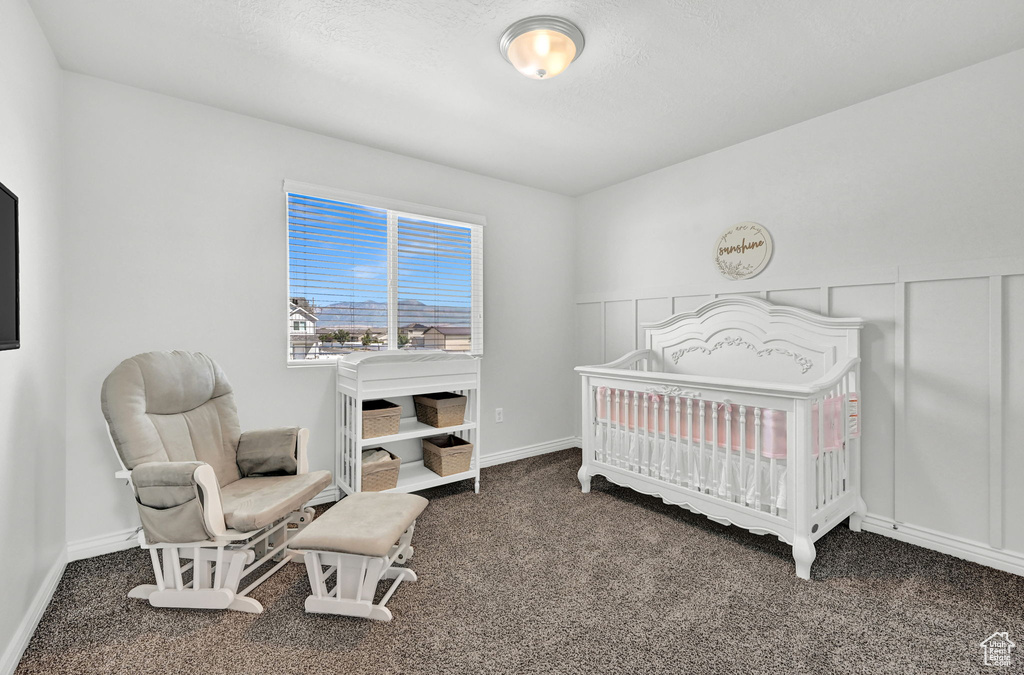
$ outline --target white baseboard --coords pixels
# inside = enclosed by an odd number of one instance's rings
[[[137,528],[129,528],[111,533],[69,542],[67,548],[67,560],[74,561],[94,557],[105,554],[134,548],[138,546]]]
[[[582,441],[577,437],[569,437],[561,439],[507,450],[489,454],[482,455],[480,459],[480,467],[484,468],[566,449],[572,447],[580,447]]]
[[[992,548],[986,544],[917,526],[897,522],[890,518],[867,513],[863,521],[863,530],[875,533],[918,546],[1007,572],[1024,576],[1024,554]]]
[[[309,506],[316,506],[322,504],[334,502],[338,501],[340,497],[340,490],[334,483],[325,488],[306,504]]]
[[[15,671],[28,644],[54,594],[68,561],[66,551],[61,551],[45,577],[11,640],[6,647],[0,660],[0,675],[9,675]]]

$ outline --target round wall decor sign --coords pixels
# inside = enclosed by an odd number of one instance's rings
[[[726,229],[715,244],[714,261],[721,274],[729,279],[738,280],[754,277],[766,267],[772,257],[773,243],[769,232],[760,224],[752,222],[742,222]]]

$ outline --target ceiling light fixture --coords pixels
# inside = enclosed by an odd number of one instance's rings
[[[509,27],[500,38],[499,47],[502,54],[512,65],[524,75],[534,79],[548,79],[557,75],[563,71],[582,53],[584,46],[584,36],[577,26],[565,19],[553,16],[533,16],[516,22]]]

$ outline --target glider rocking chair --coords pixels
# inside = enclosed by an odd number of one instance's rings
[[[156,583],[134,587],[128,597],[146,599],[155,607],[223,609],[260,613],[263,605],[247,595],[289,561],[302,558],[287,549],[289,541],[313,519],[313,509],[302,507],[332,481],[328,471],[308,471],[306,452],[308,429],[281,428],[241,433],[231,387],[221,369],[205,354],[176,351],[145,353],[124,360],[103,382],[101,401],[110,436],[125,471],[117,473],[132,484],[141,521],[140,546],[149,550]],[[239,586],[268,562],[273,565],[239,591]]]

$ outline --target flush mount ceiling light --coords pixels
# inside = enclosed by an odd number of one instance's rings
[[[511,64],[525,76],[535,79],[547,79],[555,76],[563,71],[582,53],[584,46],[584,36],[577,26],[565,19],[553,16],[533,16],[514,23],[501,36],[499,43],[501,53]]]

